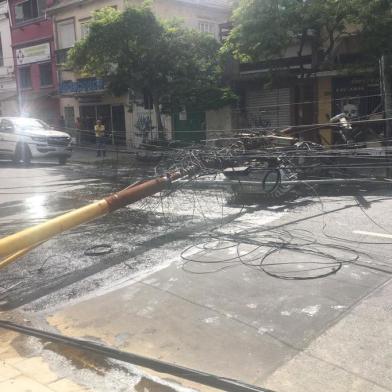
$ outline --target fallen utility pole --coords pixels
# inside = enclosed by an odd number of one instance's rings
[[[163,190],[172,182],[195,172],[196,168],[191,168],[170,173],[154,179],[139,182],[124,189],[101,200],[75,210],[9,236],[0,239],[0,268],[3,268],[21,257],[42,243],[56,235],[107,214],[115,211],[120,208],[138,201],[155,194]]]

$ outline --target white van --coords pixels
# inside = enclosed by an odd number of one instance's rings
[[[26,164],[30,163],[31,159],[53,158],[58,160],[59,164],[63,165],[72,154],[71,137],[66,133],[55,130],[41,120],[31,118],[19,117],[0,117],[0,158],[12,159],[16,163],[22,161]]]

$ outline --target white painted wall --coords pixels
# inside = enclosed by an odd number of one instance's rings
[[[153,137],[157,136],[157,124],[155,112],[154,110],[145,109],[144,107],[137,104],[133,104],[133,110],[130,116],[130,120],[132,132],[127,137],[127,143],[130,147],[137,148],[142,142],[143,137],[141,132],[139,128],[141,126],[140,122],[143,118],[147,118],[151,119],[152,128],[154,126],[153,133]],[[162,121],[165,131],[165,136],[167,140],[172,140],[172,123],[171,116],[162,114],[161,117]]]
[[[227,106],[217,110],[206,111],[207,139],[213,139],[227,136],[232,136],[232,122],[231,107]]]
[[[198,30],[199,28],[199,22],[207,22],[214,26],[214,34],[215,38],[218,38],[219,30],[219,24],[229,21],[230,12],[228,8],[220,8],[201,6],[203,5],[177,0],[155,0],[152,7],[156,15],[163,20],[169,20],[175,18],[183,21],[184,25],[190,28]]]
[[[18,115],[17,93],[14,69],[14,64],[13,53],[11,45],[11,35],[9,21],[6,15],[8,9],[6,1],[0,1],[0,35],[3,53],[3,58],[4,64],[0,68],[0,114],[4,116],[13,116]],[[13,93],[15,94],[11,97],[10,97]]]

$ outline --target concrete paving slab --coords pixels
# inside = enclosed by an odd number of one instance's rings
[[[303,352],[299,354],[269,377],[265,385],[272,389],[283,392],[302,392],[324,390],[340,392],[353,391],[363,392],[376,391],[392,391],[392,308],[389,300],[392,294],[392,283],[388,283],[366,299],[349,314],[317,339]]]
[[[22,373],[12,366],[8,364],[3,361],[1,361],[0,364],[0,382],[2,382],[15,377],[19,376]]]
[[[88,392],[88,389],[80,386],[71,381],[67,379],[62,379],[49,384],[48,383],[48,387],[52,390],[56,392]]]
[[[43,384],[48,384],[55,381],[59,378],[40,357],[32,357],[34,358],[29,358],[15,364],[13,366],[25,375],[30,377]]]
[[[32,392],[39,391],[46,392],[50,391],[63,392],[87,392],[88,389],[67,378],[63,378],[59,380],[60,376],[51,367],[52,364],[46,360],[41,351],[33,354],[35,349],[26,345],[23,337],[17,333],[0,330],[0,345],[2,349],[0,353],[0,392],[11,392],[15,391]],[[24,322],[19,319],[18,322]]]
[[[19,352],[13,347],[13,341],[19,336],[16,333],[7,331],[1,331],[0,336],[0,346],[2,349],[0,352],[0,357],[1,363],[13,366],[18,363],[26,359],[25,357],[21,356]]]
[[[32,378],[24,376],[18,376],[18,377],[8,380],[4,382],[0,383],[0,390],[10,392],[53,392],[52,390],[45,386],[39,383]]]

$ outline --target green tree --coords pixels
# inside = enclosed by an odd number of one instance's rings
[[[147,93],[152,97],[155,111],[159,135],[163,137],[163,126],[160,113],[160,104],[168,111],[175,110],[190,103],[202,106],[201,98],[213,108],[225,104],[234,98],[229,91],[220,85],[221,75],[221,67],[219,63],[219,44],[214,38],[183,27],[178,21],[162,22],[157,19],[148,5],[136,8],[129,8],[122,12],[109,7],[95,13],[90,28],[90,32],[87,38],[77,43],[69,55],[69,66],[80,73],[100,77],[106,80],[108,89],[117,96],[130,90]],[[206,95],[214,98],[212,102],[205,99]]]
[[[352,0],[354,13],[353,14],[353,22],[359,26],[358,34],[362,45],[362,50],[370,56],[377,59],[385,54],[389,55],[392,54],[392,42],[391,38],[392,30],[392,0]]]
[[[338,40],[346,31],[347,23],[352,13],[352,0],[240,0],[233,14],[234,27],[225,45],[224,50],[231,53],[238,59],[242,61],[260,61],[282,57],[289,47],[298,46],[298,57],[303,55],[305,44],[310,45],[312,54],[313,70],[317,69],[325,64],[330,62],[332,54]]]

